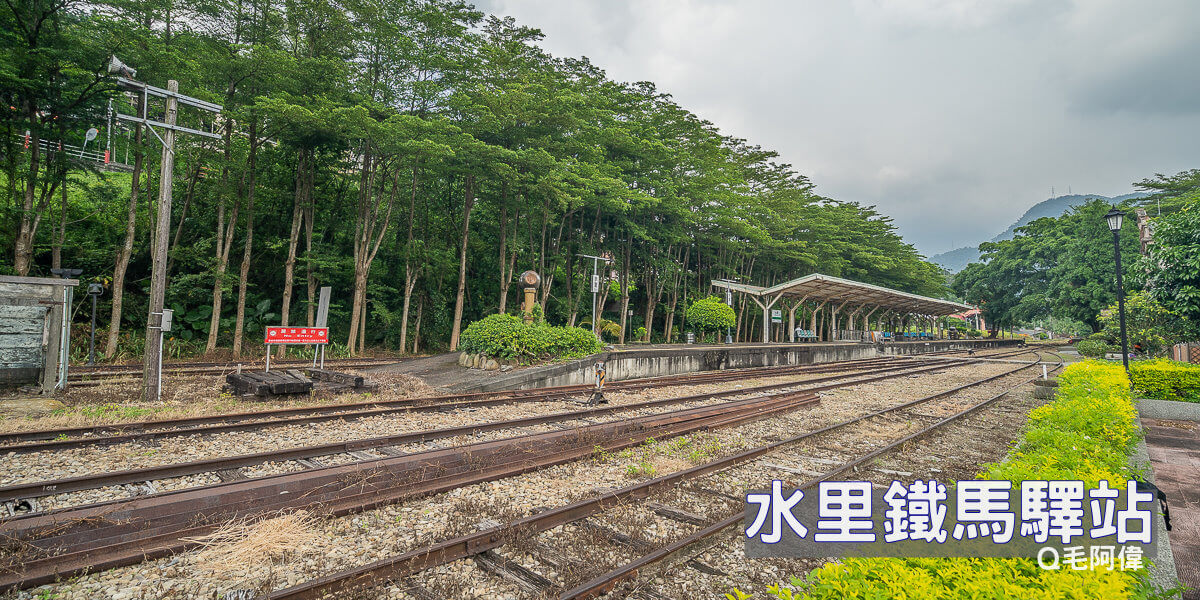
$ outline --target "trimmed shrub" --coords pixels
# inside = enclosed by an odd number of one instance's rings
[[[647,332],[646,327],[638,327],[635,331],[635,339],[640,341],[646,338]]]
[[[1166,400],[1200,402],[1200,365],[1196,365],[1163,359],[1144,361],[1136,361],[1130,364],[1131,378],[1134,386],[1144,397]]]
[[[1089,338],[1075,343],[1076,350],[1083,356],[1089,358],[1102,358],[1109,349],[1109,344],[1100,339]]]
[[[481,354],[502,359],[515,359],[524,363],[541,360],[582,357],[601,351],[603,346],[589,331],[575,327],[558,327],[536,322],[527,325],[522,319],[512,315],[496,314],[472,323],[465,329],[460,339],[460,348],[463,352]]]
[[[736,321],[736,316],[733,309],[715,296],[711,296],[694,301],[686,310],[686,317],[689,325],[700,331],[719,331],[734,325]]]

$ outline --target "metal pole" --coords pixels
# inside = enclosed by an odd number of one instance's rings
[[[97,294],[90,294],[92,298],[91,325],[91,329],[89,339],[89,354],[88,365],[95,365],[95,336],[96,324]]]
[[[592,290],[592,335],[600,338],[599,319],[596,315],[596,293],[600,288],[600,283],[596,284],[596,289]],[[593,281],[597,281],[596,276],[600,275],[600,262],[594,258],[592,260],[592,275]]]
[[[169,240],[174,160],[175,129],[167,126],[163,133],[163,145],[160,176],[160,187],[154,237],[149,309],[150,316],[147,328],[147,345],[144,356],[144,379],[143,398],[161,397],[162,314],[165,296],[167,255]],[[167,96],[165,123],[171,127],[176,123],[177,101],[175,95]],[[172,93],[178,93],[178,82],[170,79],[167,89]],[[158,335],[154,335],[154,327],[158,324]]]
[[[1125,313],[1123,284],[1120,249],[1119,230],[1113,230],[1113,235],[1117,285],[1122,357],[1123,365],[1128,377],[1129,370],[1128,355],[1128,348]]]
[[[157,373],[156,380],[156,401],[161,401],[162,379],[162,358],[164,333],[160,325],[158,335]],[[162,313],[159,313],[160,317],[160,324],[162,321]]]
[[[271,348],[272,344],[267,344],[266,360],[265,367],[265,372],[269,372],[270,368]]]

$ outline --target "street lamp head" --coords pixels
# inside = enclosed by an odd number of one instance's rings
[[[1114,205],[1111,209],[1105,216],[1110,230],[1115,232],[1121,229],[1123,221],[1124,212],[1120,210]]]

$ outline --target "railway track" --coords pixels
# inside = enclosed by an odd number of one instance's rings
[[[772,385],[718,394],[751,396],[722,403],[489,442],[312,469],[302,472],[228,483],[12,518],[0,524],[0,535],[27,550],[19,564],[9,564],[10,575],[0,580],[0,589],[38,585],[67,574],[114,567],[187,549],[181,538],[201,534],[230,519],[265,515],[270,512],[317,506],[326,514],[346,514],[407,498],[512,475],[591,455],[597,445],[614,450],[637,444],[652,436],[667,437],[694,431],[724,427],[794,409],[815,401],[814,392],[950,368],[940,363],[936,365],[911,364],[879,375],[877,371]],[[834,379],[851,380],[817,386],[811,384]],[[754,395],[776,390],[786,390],[769,396]],[[480,466],[485,457],[496,464]]]
[[[104,444],[153,439],[160,436],[183,435],[252,429],[264,426],[309,423],[342,418],[351,419],[378,415],[393,410],[432,411],[489,406],[521,401],[544,401],[565,398],[589,392],[594,388],[586,384],[524,390],[469,393],[387,401],[375,400],[366,402],[333,404],[173,419],[117,423],[91,426],[5,433],[0,435],[0,454],[62,449],[92,444]],[[612,382],[605,388],[614,391],[632,391],[669,385],[688,385],[721,382],[769,373],[788,374],[792,373],[834,371],[912,359],[891,357],[829,363],[738,369]],[[993,358],[1029,352],[1020,349],[987,356]]]
[[[165,437],[251,430],[271,426],[293,425],[342,419],[349,420],[400,412],[430,412],[494,406],[518,402],[537,402],[558,400],[588,393],[594,388],[589,385],[571,385],[527,390],[459,394],[394,400],[322,405],[163,420],[134,422],[0,434],[0,454],[55,450],[93,445],[143,441]],[[874,367],[901,366],[909,362],[902,359],[882,358],[811,365],[761,368],[703,373],[611,383],[605,389],[612,391],[633,391],[657,387],[714,383],[750,377],[779,376],[801,373],[834,372]]]
[[[140,379],[142,375],[142,365],[74,365],[69,368],[68,382],[75,384],[100,380],[127,378]],[[242,362],[218,363],[192,363],[188,362],[163,364],[163,373],[178,375],[182,374],[201,375],[207,374],[220,375],[235,371],[240,367],[247,368],[256,368],[262,362],[253,359]],[[325,366],[329,368],[341,368],[350,369],[375,367],[403,362],[408,359],[392,358],[351,358],[347,359],[326,359]],[[281,368],[302,368],[313,364],[311,360],[286,360],[281,362],[272,361],[272,365]]]
[[[759,446],[705,464],[598,495],[557,508],[543,510],[508,523],[487,526],[477,532],[442,541],[380,561],[328,575],[262,596],[271,600],[291,600],[342,597],[390,583],[409,588],[418,597],[427,592],[416,583],[404,583],[406,577],[464,558],[473,557],[484,569],[512,580],[521,579],[528,595],[567,598],[590,598],[604,593],[661,560],[677,555],[742,522],[744,508],[743,499],[732,493],[721,493],[719,483],[707,483],[714,475],[753,467],[763,472],[793,476],[807,471],[764,462],[775,452],[799,445],[827,442],[842,434],[853,438],[853,427],[881,419],[916,422],[920,428],[866,452],[848,452],[836,459],[821,459],[817,464],[834,464],[824,472],[808,471],[812,476],[797,487],[809,488],[865,464],[993,404],[1034,378],[1021,373],[1040,362],[1040,354],[1034,362],[915,400],[864,414],[809,432]],[[564,527],[604,531],[608,541],[634,549],[637,557],[563,590],[547,578],[496,551],[510,544],[535,545],[556,555],[544,557],[546,568],[570,561],[568,549],[557,549],[534,540],[540,533]],[[668,544],[650,548],[635,535],[623,534],[592,522],[606,511],[632,507],[642,507],[691,530]],[[725,499],[727,513],[714,520],[681,508],[648,502],[650,498],[680,488],[686,482],[688,489]],[[957,411],[963,391],[1006,379],[1000,392]],[[930,413],[939,400],[949,400],[941,415]],[[662,597],[652,593],[645,597]]]
[[[910,375],[945,369],[945,365],[924,366],[917,364],[906,364],[841,375],[835,375],[795,382],[786,382],[725,391],[566,411],[516,419],[473,424],[282,450],[203,460],[0,487],[0,503],[13,503],[11,513],[32,509],[31,499],[118,485],[136,484],[145,489],[155,489],[154,481],[204,473],[219,473],[223,480],[229,481],[244,478],[240,474],[227,471],[270,462],[308,460],[343,454],[360,461],[378,457],[364,455],[364,451],[373,450],[392,455],[402,453],[398,446],[425,443],[435,440],[463,436],[473,436],[486,432],[609,417],[622,413],[634,412],[759,393],[800,386],[809,391],[816,392],[843,386],[895,378],[894,371],[901,371],[900,375]],[[812,384],[840,381],[844,382],[818,386]]]

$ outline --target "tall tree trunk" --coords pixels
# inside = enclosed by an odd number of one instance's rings
[[[420,332],[422,320],[424,298],[422,295],[418,300],[413,343],[413,348],[412,353],[415,354],[419,353]]]
[[[317,284],[314,265],[313,248],[313,240],[315,204],[313,192],[313,175],[310,170],[310,177],[307,183],[309,201],[305,211],[304,221],[306,242],[305,259],[307,294],[307,324],[310,328],[315,325],[315,314],[317,301]]]
[[[243,255],[239,273],[238,294],[235,328],[233,343],[233,355],[240,358],[242,351],[245,323],[245,306],[248,284],[248,277],[252,253],[255,210],[256,182],[256,158],[258,145],[257,132],[257,117],[252,117],[249,126],[249,153],[247,165],[246,210],[246,222]]]
[[[307,168],[307,158],[309,150],[302,147],[299,151],[295,179],[293,212],[288,241],[288,251],[284,266],[284,276],[280,326],[289,326],[290,312],[294,281],[294,275],[300,231],[303,220],[304,211],[307,201],[305,197],[305,172]],[[285,356],[287,346],[281,345],[278,352],[279,357]]]
[[[457,350],[460,334],[466,283],[467,245],[468,247],[470,215],[474,202],[474,175],[467,175],[465,179],[464,204],[462,230],[459,258],[459,268],[457,290],[449,350],[453,351]]]
[[[134,142],[135,148],[134,163],[125,226],[124,244],[118,250],[112,280],[112,308],[105,350],[105,356],[112,357],[116,353],[120,331],[123,305],[123,296],[126,272],[131,258],[135,235],[137,210],[141,178],[144,165],[144,155],[142,151],[142,128],[139,124],[135,130]],[[137,113],[141,115],[140,105]]]
[[[210,324],[205,353],[210,354],[216,350],[223,305],[223,286],[239,212],[240,198],[236,198],[226,219],[226,199],[232,143],[231,132],[233,127],[231,118],[227,116],[224,137],[224,159],[222,167],[220,192],[215,237],[215,257],[216,261],[213,285]],[[242,186],[238,185],[238,196],[241,195]]]
[[[52,246],[52,268],[62,268],[62,248],[65,242],[67,219],[68,193],[68,185],[66,163],[64,162],[62,166],[62,180],[60,192],[60,209],[59,222],[53,237]]]
[[[420,270],[413,267],[413,249],[415,210],[415,201],[417,194],[419,163],[413,165],[410,192],[410,203],[407,220],[408,224],[404,253],[405,259],[405,268],[400,341],[400,348],[403,353],[407,348],[407,340],[409,316],[412,295]]]
[[[169,279],[174,267],[176,250],[181,240],[181,236],[184,224],[187,217],[188,210],[193,199],[195,189],[201,170],[202,165],[198,156],[194,155],[190,158],[194,164],[194,168],[189,176],[184,201],[179,219],[168,254],[167,275]]]
[[[630,235],[625,244],[623,250],[623,259],[620,274],[621,305],[620,312],[620,328],[619,343],[624,344],[626,340],[628,322],[628,310],[630,295],[629,286],[632,239]]]
[[[502,185],[501,202],[499,220],[499,249],[498,256],[499,278],[499,290],[498,313],[504,314],[506,310],[508,293],[512,277],[508,269],[507,240],[508,203],[507,201],[509,185],[506,180]]]
[[[394,205],[398,187],[397,175],[393,175],[391,192],[387,196],[385,214],[381,223],[379,213],[387,178],[386,166],[381,159],[372,159],[369,142],[367,143],[364,158],[363,172],[361,176],[358,214],[356,218],[354,252],[355,280],[348,347],[352,354],[365,348],[366,290],[370,269],[389,226],[391,212]],[[376,185],[378,170],[381,166],[385,171],[380,184]]]
[[[30,123],[30,157],[25,185],[19,228],[15,241],[14,256],[14,268],[18,276],[28,276],[32,264],[33,242],[36,232],[35,200],[38,177],[41,167],[41,146],[40,131],[35,124],[38,117],[36,103],[28,102],[26,113]],[[36,211],[39,216],[44,208]]]
[[[680,263],[678,268],[673,275],[673,282],[669,305],[667,310],[665,328],[664,333],[667,344],[671,342],[674,329],[674,324],[681,287],[681,281],[687,271],[690,258],[691,244],[687,244],[684,253],[683,259]]]

